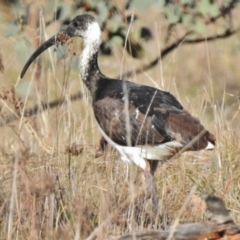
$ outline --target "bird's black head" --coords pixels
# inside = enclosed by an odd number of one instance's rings
[[[86,41],[93,42],[95,41],[100,42],[101,40],[101,33],[100,28],[94,17],[90,15],[86,14],[83,15],[79,15],[73,19],[65,30],[59,32],[59,33],[52,37],[40,46],[31,56],[25,65],[22,71],[20,76],[22,78],[30,65],[38,56],[48,48],[54,45],[64,44],[68,39],[77,36],[81,37]]]
[[[68,31],[72,33],[73,35],[78,36],[84,37],[88,30],[91,25],[96,24],[96,21],[94,17],[88,14],[83,14],[85,15],[80,15],[74,18],[70,23],[67,29],[66,28],[67,33]]]

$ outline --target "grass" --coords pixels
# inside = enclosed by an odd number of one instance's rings
[[[107,239],[112,235],[116,236],[127,232],[152,228],[151,224],[146,224],[146,217],[150,217],[148,208],[136,212],[134,198],[141,194],[142,183],[140,170],[119,160],[119,156],[111,147],[104,153],[98,151],[100,135],[94,121],[91,105],[85,100],[72,102],[29,118],[21,118],[7,126],[1,127],[0,158],[0,218],[1,239],[84,239],[96,233],[99,239]],[[204,124],[217,138],[216,150],[208,152],[187,153],[158,167],[155,177],[160,201],[160,207],[156,227],[166,229],[177,219],[181,222],[200,221],[204,219],[202,211],[196,209],[194,200],[188,201],[190,193],[196,197],[203,193],[215,194],[223,198],[235,221],[240,224],[240,215],[239,192],[240,188],[239,113],[239,53],[234,50],[238,44],[237,35],[230,39],[193,46],[183,46],[170,55],[158,66],[146,73],[132,76],[131,81],[163,87],[175,95],[194,116],[199,117]],[[51,101],[61,96],[68,96],[83,88],[76,69],[70,70],[69,61],[71,56],[58,61],[52,61],[57,74],[47,67],[50,62],[47,52],[44,56],[42,73],[34,77],[33,66],[24,79],[32,81],[33,89],[22,98],[17,94],[14,87],[23,65],[16,58],[14,44],[17,39],[1,38],[2,63],[5,69],[0,75],[2,80],[0,89],[1,115],[3,119],[10,114],[19,114],[22,107],[27,108],[43,100]],[[119,75],[119,67],[122,62],[122,49],[116,48],[111,58],[101,57],[100,66],[104,73],[111,76]],[[125,55],[123,71],[135,68],[155,56],[158,43],[155,39],[148,43],[146,60],[136,60]],[[72,43],[69,47],[76,52],[80,51],[78,43]],[[2,22],[1,31],[5,28]]]

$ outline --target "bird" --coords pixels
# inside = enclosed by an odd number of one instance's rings
[[[203,194],[202,197],[203,201],[204,199],[206,203],[206,211],[205,215],[207,216],[209,220],[215,223],[220,224],[233,223],[233,220],[230,215],[230,211],[226,208],[224,201],[220,198],[216,196],[212,195]]]
[[[98,128],[106,142],[115,148],[119,153],[122,160],[127,163],[133,163],[140,167],[147,176],[153,177],[159,162],[164,162],[185,151],[196,151],[204,149],[210,150],[214,149],[216,140],[213,134],[206,130],[199,120],[190,114],[171,93],[149,86],[140,84],[125,80],[109,78],[101,72],[98,63],[98,55],[101,42],[101,30],[96,18],[89,14],[75,16],[66,29],[61,31],[42,44],[31,56],[23,68],[20,76],[22,78],[30,65],[40,54],[48,48],[54,45],[65,44],[71,37],[81,37],[83,40],[83,50],[80,56],[79,64],[80,76],[91,96],[91,103]]]

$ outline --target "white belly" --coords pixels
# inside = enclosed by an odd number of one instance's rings
[[[146,160],[153,160],[164,161],[170,159],[176,153],[176,149],[180,149],[184,146],[175,141],[173,141],[153,146],[149,145],[140,145],[132,147],[130,146],[122,146],[117,144],[110,139],[105,133],[99,125],[98,126],[99,128],[101,133],[107,142],[116,149],[117,149],[121,156],[121,159],[125,162],[130,163],[132,162],[143,169],[145,169],[147,166]]]

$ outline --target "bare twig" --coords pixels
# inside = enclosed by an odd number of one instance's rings
[[[194,44],[200,43],[205,41],[210,42],[208,41],[213,41],[221,39],[227,38],[237,33],[240,29],[236,29],[234,30],[226,30],[223,34],[219,34],[211,36],[204,38],[199,38],[190,40],[186,39],[187,37],[193,33],[193,31],[190,31],[188,32],[182,37],[172,44],[161,51],[160,55],[148,64],[138,68],[139,69],[133,70],[131,70],[127,72],[122,75],[122,78],[127,78],[133,75],[134,74],[139,74],[150,69],[158,64],[159,60],[163,58],[168,54],[174,50],[181,45]]]
[[[64,104],[67,104],[68,100],[66,98],[62,98],[62,99],[55,100],[49,103],[43,102],[40,107],[38,104],[37,104],[31,108],[24,111],[23,116],[26,117],[30,117],[37,114],[42,112],[48,109],[51,109],[60,106]],[[21,116],[20,116],[13,114],[12,114],[0,122],[0,127],[8,124],[18,119],[20,119]],[[83,94],[81,92],[77,92],[76,94],[70,96],[69,102],[70,101],[75,101],[82,98]]]

